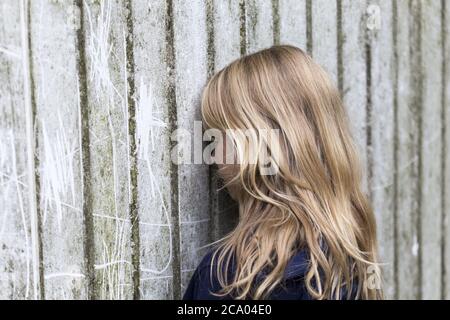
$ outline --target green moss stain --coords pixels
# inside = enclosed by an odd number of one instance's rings
[[[214,5],[212,0],[207,0],[206,5],[206,14],[207,48],[207,71],[208,75],[207,76],[208,80],[213,74],[215,69],[215,42],[214,31],[215,33],[214,26]]]
[[[240,0],[239,5],[239,11],[240,17],[239,15],[240,25],[240,52],[241,56],[246,55],[247,53],[247,29],[246,0]]]
[[[177,107],[175,81],[175,52],[174,29],[173,0],[167,0],[166,3],[165,29],[166,57],[166,62],[168,69],[168,76],[166,82],[166,99],[168,107],[168,114],[169,124],[168,133],[173,132],[177,127]],[[172,262],[173,282],[173,299],[181,299],[181,269],[180,246],[179,206],[179,202],[178,195],[179,191],[178,182],[178,166],[171,161],[170,170],[171,204],[170,204],[172,231],[172,246],[173,258]],[[176,142],[170,140],[170,151],[176,146]]]
[[[311,55],[312,55],[313,47],[313,36],[312,24],[313,26],[312,17],[312,0],[307,0],[305,1],[306,7],[306,24],[307,44],[307,52]]]
[[[135,73],[133,39],[133,23],[132,4],[129,0],[125,2],[126,20],[126,61],[128,89],[127,97],[128,103],[128,127],[129,147],[130,169],[131,198],[129,202],[129,214],[131,222],[131,230],[132,262],[133,268],[132,273],[133,287],[133,297],[135,300],[140,298],[140,236],[138,206],[138,184],[137,179],[138,175],[137,164],[136,126],[136,109],[134,96],[136,91],[134,74]]]
[[[80,14],[80,28],[76,31],[77,67],[80,94],[81,134],[82,170],[83,182],[82,186],[83,198],[83,205],[82,207],[84,219],[84,246],[85,272],[87,276],[88,295],[88,299],[97,299],[97,291],[95,287],[94,254],[94,227],[92,209],[91,174],[90,149],[89,120],[90,116],[88,102],[87,77],[86,53],[84,17],[84,4],[83,0],[75,0],[74,4],[78,7]]]
[[[337,13],[337,68],[338,88],[342,97],[344,93],[343,85],[344,79],[343,80],[344,75],[343,54],[343,45],[345,40],[342,25],[342,0],[336,0]]]
[[[276,46],[280,44],[280,17],[279,0],[272,0],[272,9],[273,29],[273,42]]]
[[[39,283],[37,284],[38,288],[38,295],[40,299],[45,300],[45,294],[44,269],[43,260],[43,249],[42,236],[43,238],[41,215],[39,203],[40,203],[40,192],[41,180],[39,166],[40,168],[40,162],[38,152],[35,151],[39,149],[39,145],[38,134],[34,134],[34,171],[36,206],[37,239],[38,243],[37,245],[38,251],[38,279]],[[28,4],[26,13],[27,17],[26,19],[27,25],[28,57],[29,70],[23,70],[29,73],[30,83],[30,89],[33,127],[36,127],[37,121],[37,110],[35,93],[36,89],[34,75],[34,69],[31,32],[31,6]]]
[[[369,187],[369,197],[372,202],[373,199],[373,190],[370,186],[372,185],[373,169],[372,127],[373,108],[372,103],[372,97],[373,93],[372,86],[372,44],[371,44],[373,33],[367,28],[365,28],[365,41],[364,45],[365,53],[366,75],[366,120],[365,119],[366,127],[367,161],[366,165],[367,169],[367,184]]]

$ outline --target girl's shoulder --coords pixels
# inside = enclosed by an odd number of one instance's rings
[[[220,297],[213,294],[220,291],[221,287],[220,283],[218,279],[216,270],[217,264],[217,259],[213,259],[216,249],[210,249],[203,257],[193,274],[185,291],[183,298],[185,300],[204,300],[233,299],[230,297]],[[229,270],[225,270],[231,277],[233,274],[233,268]]]
[[[214,257],[215,249],[210,249],[203,257],[193,275],[184,294],[183,299],[193,300],[200,299],[233,299],[229,296],[218,297],[212,293],[220,291],[221,286],[217,277],[217,259]],[[308,252],[305,250],[299,250],[289,261],[285,269],[282,282],[278,288],[274,290],[270,298],[271,299],[309,299],[305,288],[303,279],[308,267]],[[234,275],[234,261],[232,257],[229,268],[221,271],[227,273],[228,279],[232,279]],[[261,273],[258,278],[261,279],[264,277],[264,273]]]
[[[303,277],[308,267],[309,259],[309,255],[307,249],[300,249],[296,254],[292,256],[287,265],[284,274],[283,278],[288,279],[298,277]],[[197,268],[197,270],[211,269],[211,267],[217,267],[217,259],[213,259],[214,254],[217,249],[209,249],[203,257]],[[232,257],[231,262],[231,269],[227,271],[233,273],[234,267],[234,261]]]

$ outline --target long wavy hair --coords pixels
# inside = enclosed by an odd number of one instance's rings
[[[336,299],[349,298],[352,291],[358,299],[382,299],[382,289],[370,287],[370,274],[380,280],[380,270],[377,258],[376,223],[372,209],[362,189],[362,171],[356,148],[351,136],[348,119],[338,91],[324,70],[299,48],[282,44],[239,58],[214,75],[205,88],[202,98],[202,116],[206,127],[222,131],[255,129],[254,146],[249,146],[249,141],[230,134],[240,164],[235,168],[233,175],[225,178],[226,186],[233,191],[239,206],[239,222],[233,231],[220,240],[213,255],[215,270],[222,289],[217,295],[231,295],[236,299],[264,299],[282,282],[283,274],[289,260],[298,250],[307,249],[309,254],[307,270],[304,279],[308,293],[315,299]],[[257,133],[261,130],[277,129],[279,133],[276,144],[267,143],[267,137]],[[265,154],[277,167],[275,174],[260,174],[268,159],[261,159]],[[232,263],[232,258],[235,264],[235,273],[231,279],[225,271]],[[257,275],[263,271],[267,272],[264,280],[257,282]],[[261,152],[262,145],[269,148],[268,152]],[[255,163],[247,160],[256,156]]]

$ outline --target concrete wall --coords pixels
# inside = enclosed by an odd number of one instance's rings
[[[379,225],[379,239],[388,296],[392,298],[450,298],[450,113],[449,28],[450,6],[445,0],[145,0],[19,0],[2,0],[0,7],[0,299],[179,299],[204,251],[203,247],[231,229],[236,218],[236,205],[219,189],[220,183],[206,165],[176,165],[171,162],[169,150],[176,144],[169,135],[176,127],[194,131],[193,120],[199,120],[199,94],[209,76],[239,56],[279,43],[296,45],[308,51],[329,72],[342,93],[366,170],[365,187],[373,202]]]

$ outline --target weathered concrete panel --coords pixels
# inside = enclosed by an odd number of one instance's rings
[[[338,73],[337,62],[337,51],[338,47],[337,42],[337,1],[321,0],[313,0],[311,3],[311,8],[310,17],[312,25],[311,26],[311,38],[312,56],[330,75],[336,86],[337,86]]]
[[[307,50],[307,28],[306,5],[306,0],[279,0],[279,13],[280,35],[280,44],[288,44],[296,46],[305,51]]]
[[[167,15],[167,6],[165,1],[154,1],[150,2],[134,1],[132,9],[134,20],[133,26],[134,46],[135,81],[136,91],[135,95],[136,103],[136,130],[138,169],[139,224],[141,251],[140,269],[141,273],[141,299],[169,299],[173,297],[173,284],[172,267],[172,262],[176,254],[174,250],[176,236],[171,219],[171,201],[172,193],[170,175],[170,131],[169,118],[170,108],[167,94],[170,78],[167,70],[174,61],[167,61],[166,26],[169,21]]]
[[[421,230],[420,244],[422,299],[439,299],[441,295],[442,266],[441,247],[442,235],[441,231],[442,217],[442,191],[441,187],[442,153],[442,97],[441,93],[442,87],[442,73],[437,70],[442,70],[442,48],[441,25],[441,1],[426,0],[421,2],[421,48],[422,56],[421,73],[423,77],[422,91],[421,122],[420,127],[421,135],[420,140],[421,156],[420,160],[421,198],[420,202],[421,216],[420,220]]]
[[[211,47],[208,53],[209,68],[208,73],[211,74],[218,71],[240,56],[241,50],[241,8],[238,1],[223,1],[217,0],[209,2],[209,13],[207,22],[209,40]],[[216,167],[210,168],[210,181],[211,203],[210,214],[211,220],[210,227],[211,241],[216,241],[233,229],[238,219],[238,209],[237,205],[223,188],[223,183],[217,174]]]
[[[397,297],[403,299],[417,299],[419,295],[419,285],[418,230],[417,226],[419,213],[418,208],[418,157],[419,151],[418,147],[419,121],[418,106],[414,99],[417,84],[416,67],[410,50],[414,47],[414,39],[412,33],[411,11],[407,0],[396,1],[397,22],[395,27],[396,33],[396,54],[397,58],[396,95],[397,102],[396,147],[397,162],[396,166],[397,188],[396,196],[397,230],[397,285]]]
[[[245,12],[245,53],[249,54],[262,49],[270,47],[274,44],[274,31],[273,10],[272,1],[244,0]]]
[[[444,14],[443,37],[445,45],[444,50],[444,64],[445,68],[443,69],[444,81],[444,99],[443,103],[444,113],[444,129],[445,135],[444,139],[445,143],[443,147],[444,152],[443,156],[445,161],[444,166],[445,171],[444,173],[444,204],[443,208],[444,212],[443,231],[443,248],[444,270],[442,270],[444,275],[443,280],[443,299],[450,299],[450,3],[443,1],[444,8],[443,9]]]
[[[214,66],[214,70],[217,71],[221,69],[240,56],[241,45],[240,36],[241,29],[240,10],[240,6],[238,1],[229,1],[213,0],[211,4],[212,15],[211,20],[207,22],[212,25],[212,34],[209,36],[213,38],[213,58],[209,52],[209,57],[213,59]]]
[[[191,155],[191,164],[180,164],[178,168],[178,185],[180,236],[181,276],[181,292],[184,292],[188,281],[204,252],[201,248],[209,243],[208,227],[210,218],[209,213],[209,168],[203,164],[194,164],[194,148],[201,147],[201,136],[194,140],[195,129],[201,134],[201,124],[194,128],[194,121],[201,121],[200,106],[200,95],[207,78],[207,49],[206,6],[204,2],[199,0],[188,2],[176,0],[173,4],[174,35],[176,71],[175,78],[177,109],[177,128],[185,131],[190,134],[187,139],[179,136],[178,146],[187,154]]]
[[[82,202],[82,178],[80,130],[81,126],[80,111],[80,91],[78,87],[78,74],[76,60],[76,31],[79,26],[79,9],[71,3],[56,3],[52,1],[32,1],[30,4],[32,52],[34,91],[37,115],[40,192],[40,210],[42,225],[43,258],[46,299],[83,299],[87,297],[86,271],[84,263],[83,240],[84,242]],[[54,32],[56,27],[59,32]]]
[[[90,138],[90,149],[91,191],[94,240],[94,266],[95,272],[94,297],[101,299],[129,299],[134,296],[133,276],[131,232],[134,221],[130,221],[129,210],[132,188],[129,169],[130,163],[128,136],[128,109],[127,58],[126,43],[127,29],[124,2],[118,1],[83,1],[84,11],[87,72]]]
[[[24,78],[29,76],[26,59],[30,58],[26,44],[27,38],[23,37],[28,27],[25,18],[27,10],[20,1],[4,1],[0,5],[2,19],[0,23],[0,165],[0,284],[0,299],[34,299],[39,297],[39,290],[35,281],[36,277],[35,272],[36,257],[31,230],[31,223],[30,214],[32,210],[30,203],[29,192],[35,192],[29,182],[30,176],[35,174],[29,170],[27,163],[29,154],[27,150],[27,127],[26,113],[30,105],[26,103],[25,96],[26,92]]]
[[[359,150],[360,161],[363,166],[365,175],[364,180],[364,184],[366,184],[367,178],[367,130],[366,119],[367,95],[366,44],[366,34],[367,26],[366,11],[367,5],[366,1],[360,1],[344,0],[340,2],[341,6],[341,24],[340,28],[342,33],[339,38],[343,41],[339,44],[341,53],[341,59],[339,68],[341,69],[340,82],[342,98],[350,120],[350,124],[355,141]]]
[[[374,13],[369,14],[377,15],[376,10],[380,11],[380,21],[379,30],[376,26],[369,34],[371,50],[370,57],[370,81],[369,90],[371,95],[369,108],[370,136],[368,142],[372,158],[369,162],[371,166],[369,188],[378,225],[378,235],[381,261],[385,264],[383,268],[384,279],[386,283],[385,290],[386,297],[394,297],[395,293],[394,278],[394,268],[395,264],[394,257],[394,186],[394,114],[395,110],[394,101],[394,75],[393,26],[392,1],[386,0],[381,0],[377,2],[371,2]]]

